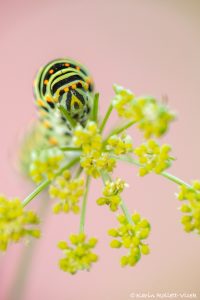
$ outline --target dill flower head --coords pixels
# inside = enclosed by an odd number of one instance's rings
[[[139,98],[137,97],[133,103],[132,111],[133,109],[133,119],[137,121],[138,121],[138,127],[143,133],[145,138],[149,138],[152,136],[160,137],[161,136],[166,132],[169,126],[170,122],[174,120],[175,116],[175,114],[170,111],[169,110],[167,106],[163,104],[158,102],[155,98],[149,97],[143,97]]]
[[[99,130],[96,123],[92,121],[88,121],[85,128],[83,128],[79,123],[75,129],[73,133],[73,141],[74,145],[78,147],[82,147],[83,152],[86,153],[90,152],[92,150],[97,150],[97,151],[101,150],[102,146],[102,138],[100,134],[99,135]]]
[[[88,121],[85,128],[80,125],[77,126],[74,131],[74,135],[73,139],[74,145],[78,147],[82,147],[82,153],[80,159],[80,164],[87,174],[95,178],[99,177],[101,170],[105,170],[109,172],[112,172],[115,166],[115,159],[111,158],[107,152],[103,152],[103,146],[102,137],[99,133],[99,130],[96,123],[92,121]]]
[[[54,177],[55,173],[60,167],[61,163],[64,158],[64,154],[59,149],[53,148],[48,148],[50,149],[46,149],[39,152],[32,152],[32,157],[30,167],[30,175],[34,182],[39,183],[44,179],[48,179],[52,180]]]
[[[98,260],[98,256],[94,253],[93,254],[92,250],[95,246],[97,242],[97,238],[90,238],[87,242],[86,237],[86,236],[83,232],[77,235],[73,234],[70,237],[71,246],[69,245],[64,241],[60,241],[58,244],[59,249],[63,250],[64,258],[59,259],[59,265],[60,269],[66,272],[73,274],[80,270],[90,270],[92,264]]]
[[[187,187],[183,185],[181,186],[180,187],[180,191],[178,195],[177,195],[179,200],[183,202],[182,206],[181,207],[181,211],[185,214],[182,216],[181,223],[183,224],[185,232],[190,232],[194,231],[200,234],[200,181],[195,180],[192,184],[192,188]]]
[[[83,167],[86,173],[87,174],[95,178],[97,178],[101,175],[101,171],[103,171],[112,172],[116,165],[116,161],[115,159],[110,157],[108,153],[103,152],[99,151],[92,151],[91,153],[85,154],[82,155],[80,161],[81,166]]]
[[[134,149],[134,153],[138,156],[139,162],[141,163],[142,167],[140,167],[139,171],[139,175],[142,176],[146,175],[150,172],[154,172],[158,174],[159,174],[169,167],[170,167],[172,158],[173,157],[169,156],[169,152],[171,151],[171,147],[169,145],[165,144],[161,146],[153,140],[150,140],[146,142],[148,143],[143,144],[140,146]]]
[[[138,127],[143,133],[145,138],[149,138],[152,136],[161,137],[167,130],[171,121],[175,120],[175,114],[169,110],[167,106],[163,104],[158,102],[155,98],[146,96],[144,97],[135,97],[133,93],[129,90],[115,84],[114,88],[115,92],[115,96],[112,102],[114,107],[117,111],[119,116],[126,118],[131,119],[138,123]]]
[[[111,211],[116,211],[118,208],[121,201],[121,197],[120,196],[124,189],[124,188],[128,186],[126,183],[126,182],[119,178],[118,178],[114,181],[107,181],[103,190],[103,197],[101,197],[98,199],[97,200],[97,204],[101,206],[102,205],[108,205]]]
[[[58,213],[63,212],[67,213],[71,211],[75,213],[79,213],[80,208],[79,207],[79,202],[80,198],[84,193],[84,180],[80,178],[72,179],[71,178],[70,172],[67,170],[51,184],[49,189],[49,193],[52,198],[55,198],[60,199],[53,207],[53,212],[57,214]]]
[[[113,135],[108,139],[106,147],[107,150],[112,152],[117,155],[120,155],[129,153],[133,151],[132,140],[131,136],[124,133],[122,133],[121,136],[115,135]]]
[[[34,212],[30,211],[25,211],[20,200],[16,198],[9,200],[5,196],[0,196],[0,251],[5,251],[9,243],[13,242],[17,242],[23,238],[27,236],[31,236],[36,238],[40,238],[40,231],[32,226],[38,224],[39,220],[37,216]]]
[[[121,86],[115,84],[113,87],[115,92],[115,95],[112,101],[113,106],[114,106],[117,111],[119,116],[121,117],[128,118],[132,118],[132,103],[135,98],[135,96],[130,90],[126,89]]]
[[[121,265],[124,266],[128,265],[133,267],[140,259],[142,254],[147,255],[150,251],[148,245],[143,242],[143,240],[147,239],[149,235],[150,231],[150,226],[149,222],[145,219],[141,219],[141,217],[138,213],[132,214],[132,222],[130,223],[124,215],[119,215],[117,218],[120,225],[117,229],[110,229],[108,232],[109,235],[115,238],[111,241],[110,246],[113,248],[119,248],[123,247],[129,250],[128,251],[127,255],[121,257]]]

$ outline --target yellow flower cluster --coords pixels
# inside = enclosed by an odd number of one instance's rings
[[[53,206],[53,212],[57,214],[61,212],[63,212],[67,213],[71,211],[75,213],[79,213],[80,208],[79,207],[79,202],[80,198],[84,193],[84,180],[80,178],[75,179],[71,179],[71,177],[70,173],[67,169],[62,175],[55,180],[53,184],[51,184],[49,189],[49,193],[52,198],[57,198],[61,200]]]
[[[143,131],[144,135],[145,138],[149,138],[154,135],[154,136],[159,137],[163,135],[167,130],[171,121],[173,121],[175,117],[175,114],[169,111],[168,107],[163,104],[157,102],[157,100],[153,98],[148,97],[145,97],[141,98],[137,98],[134,103],[133,106],[133,110],[135,114],[134,119],[139,122],[138,126],[141,131]]]
[[[133,113],[132,108],[134,98],[135,100],[135,96],[130,90],[123,88],[124,87],[118,85],[114,85],[113,87],[115,92],[115,96],[112,101],[113,106],[114,106],[117,111],[119,116],[122,117],[127,118],[129,119],[133,117]]]
[[[116,163],[115,159],[110,157],[108,153],[94,151],[88,154],[83,154],[81,157],[80,163],[83,168],[84,168],[86,173],[91,176],[95,178],[99,177],[101,175],[101,171],[103,171],[112,172],[116,165]]]
[[[115,211],[118,210],[118,207],[121,201],[121,199],[120,194],[123,192],[124,188],[128,186],[126,183],[126,182],[119,178],[118,178],[114,181],[107,181],[105,184],[105,186],[103,192],[103,196],[105,197],[99,197],[101,198],[97,199],[97,204],[101,206],[102,205],[108,205],[111,211]]]
[[[32,158],[30,168],[30,175],[34,182],[39,183],[45,179],[50,179],[51,181],[54,177],[56,171],[60,168],[62,161],[64,158],[64,154],[59,149],[53,148],[49,148],[51,149],[46,149],[39,152],[33,152],[32,154]]]
[[[82,149],[85,154],[90,152],[94,150],[99,151],[101,150],[102,146],[102,138],[100,134],[96,123],[92,121],[88,121],[85,128],[84,128],[80,125],[78,125],[75,129],[73,133],[73,139],[74,145],[78,147],[82,147]]]
[[[64,252],[65,257],[59,260],[59,263],[60,269],[66,272],[73,274],[80,270],[90,270],[92,264],[98,260],[98,256],[90,250],[95,247],[95,246],[97,242],[97,238],[90,238],[87,242],[86,239],[86,235],[83,233],[81,233],[77,235],[74,234],[70,236],[70,241],[72,245],[73,246],[69,246],[65,241],[60,241],[58,245],[59,249],[60,249]]]
[[[181,207],[181,211],[185,214],[182,218],[181,221],[184,227],[184,230],[187,232],[196,231],[199,235],[200,233],[200,181],[195,180],[192,184],[192,188],[187,187],[183,185],[180,187],[180,191],[178,195],[178,199],[181,201],[185,201],[184,202]]]
[[[169,167],[170,167],[172,158],[173,157],[169,156],[169,152],[171,151],[171,147],[169,145],[165,144],[161,146],[153,140],[150,140],[146,142],[148,143],[143,144],[140,146],[134,149],[134,153],[138,156],[139,160],[139,163],[142,165],[139,170],[139,175],[142,176],[146,175],[150,172],[154,172],[158,174],[159,174]]]
[[[116,94],[113,100],[113,106],[117,109],[118,115],[126,118],[131,119],[138,123],[138,127],[144,134],[144,138],[149,138],[154,135],[154,136],[159,137],[164,134],[167,130],[171,121],[175,120],[175,114],[169,110],[167,106],[159,102],[154,98],[146,96],[146,97],[136,97],[128,90],[122,87],[114,85],[114,89]]]
[[[120,225],[117,229],[110,229],[108,232],[109,235],[116,238],[111,241],[110,246],[113,248],[119,248],[123,247],[129,249],[129,251],[127,255],[121,257],[121,265],[124,266],[128,265],[133,267],[140,259],[142,254],[147,255],[150,251],[148,245],[143,243],[144,239],[148,238],[150,231],[150,226],[149,222],[145,219],[141,219],[140,214],[136,213],[132,215],[132,222],[130,223],[124,215],[120,215],[117,217]]]
[[[31,211],[25,211],[20,200],[16,198],[9,200],[3,196],[0,196],[0,251],[5,251],[9,243],[16,242],[27,236],[31,236],[36,238],[40,238],[40,230],[30,227],[30,225],[35,225],[39,223],[39,219],[35,213]]]
[[[73,139],[74,145],[78,147],[82,147],[82,154],[80,160],[80,165],[84,168],[86,173],[91,176],[95,178],[99,177],[102,170],[104,170],[108,172],[112,172],[116,164],[115,159],[110,157],[108,153],[103,152],[103,144],[101,135],[99,134],[99,130],[96,123],[92,121],[88,121],[86,127],[84,128],[79,125],[77,127],[74,131],[74,135]]]
[[[119,155],[125,154],[129,153],[133,151],[132,140],[131,136],[124,133],[120,136],[116,135],[112,135],[108,140],[107,142],[106,149],[113,152],[114,154]]]

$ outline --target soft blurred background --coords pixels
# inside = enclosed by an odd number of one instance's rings
[[[59,0],[55,1],[45,0],[0,0],[0,91],[1,95],[0,120],[0,192],[10,197],[17,196],[23,199],[34,187],[17,172],[16,159],[21,137],[36,116],[32,88],[33,79],[39,67],[52,59],[65,56],[74,58],[85,64],[91,71],[95,80],[96,88],[100,93],[100,104],[102,113],[106,111],[109,102],[113,95],[112,84],[116,82],[130,88],[137,94],[150,94],[160,98],[167,97],[169,106],[178,112],[178,120],[172,124],[170,131],[162,140],[172,144],[174,157],[178,157],[170,171],[185,180],[200,179],[200,143],[199,139],[200,119],[200,1],[112,0],[108,1],[102,0]],[[46,216],[43,220],[43,237],[34,245],[34,255],[27,258],[24,249],[33,245],[12,245],[6,254],[0,256],[0,300],[7,300],[62,300],[81,299],[127,300],[131,298],[131,293],[182,292],[194,292],[200,300],[200,289],[199,285],[200,269],[199,264],[200,240],[198,235],[184,233],[180,221],[179,204],[174,195],[177,190],[176,185],[156,175],[151,175],[138,179],[136,170],[131,166],[121,164],[117,172],[130,183],[130,187],[125,194],[127,205],[132,211],[136,210],[149,219],[152,225],[152,233],[150,238],[151,254],[143,258],[135,268],[120,268],[119,261],[122,251],[108,248],[110,239],[106,235],[107,229],[116,225],[115,216],[109,212],[107,208],[96,207],[95,200],[100,195],[101,185],[97,182],[93,184],[90,194],[86,226],[87,234],[99,237],[97,251],[101,257],[99,263],[94,265],[90,273],[84,272],[71,277],[58,269],[57,262],[61,254],[56,246],[58,239],[64,239],[78,228],[78,217],[70,215],[53,216],[50,209],[51,200],[46,199],[45,195],[37,198],[30,206],[41,211],[39,202],[43,201],[47,207]],[[131,129],[135,145],[140,144],[141,138],[135,129]],[[23,278],[19,278],[19,269],[26,268],[27,264],[28,268]],[[26,257],[25,266],[20,265],[22,256]]]

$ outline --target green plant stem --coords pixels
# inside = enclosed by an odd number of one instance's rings
[[[121,201],[120,206],[126,218],[129,222],[131,224],[133,224],[132,217],[131,219],[131,214],[130,214],[126,205],[123,199],[120,196]],[[106,181],[112,181],[112,179],[110,175],[108,173],[102,172],[101,175],[104,185],[106,184]]]
[[[123,126],[118,128],[113,131],[112,131],[110,135],[122,133],[122,132],[130,127],[136,123],[138,122],[136,121],[131,121],[129,122]]]
[[[62,174],[65,170],[70,168],[76,164],[79,161],[79,157],[76,157],[71,161],[60,169],[55,175],[54,179],[52,180],[47,179],[42,182],[36,189],[23,200],[22,205],[24,207],[30,202],[31,202],[33,198],[34,198],[48,186],[56,177]]]
[[[70,115],[64,107],[65,106],[59,105],[58,104],[58,108],[63,115],[69,123],[70,124],[72,128],[76,127],[77,123]]]
[[[109,133],[108,135],[103,142],[103,147],[104,149],[109,138],[113,135],[119,134],[120,133],[127,129],[136,123],[136,121],[132,121],[128,123],[121,127],[117,128]]]
[[[169,173],[164,171],[165,172],[160,173],[159,175],[160,175],[179,185],[184,185],[184,186],[193,190],[193,187],[181,179],[180,179],[177,177]],[[127,156],[121,157],[113,155],[111,156],[114,157],[116,159],[130,163],[135,165],[139,167],[143,167],[142,164],[141,164],[136,160],[129,156]]]
[[[121,201],[120,206],[126,218],[129,222],[131,225],[133,222],[131,216],[125,203],[123,199],[121,197]]]
[[[101,177],[103,181],[104,185],[105,185],[107,181],[111,181],[112,180],[110,176],[107,172],[101,172]]]
[[[36,186],[36,189],[23,200],[22,205],[24,207],[30,202],[31,202],[33,198],[34,198],[40,193],[50,184],[51,180],[47,179],[41,183],[37,188]]]
[[[79,167],[75,175],[75,178],[78,178],[81,174],[83,170],[83,168],[81,167]]]
[[[97,122],[98,118],[99,102],[99,93],[96,93],[94,96],[93,103],[93,107],[92,111],[91,118],[94,122]]]
[[[65,151],[81,151],[81,148],[79,147],[80,148],[76,147],[69,147],[65,146],[67,147],[63,146],[59,148],[60,150]]]
[[[177,177],[169,173],[164,171],[164,172],[161,173],[162,176],[166,178],[179,185],[183,185],[188,188],[193,189],[193,187]]]
[[[100,133],[102,133],[109,118],[113,109],[113,105],[111,103],[110,105],[102,122],[100,126]]]
[[[84,194],[83,199],[81,210],[80,225],[79,232],[82,233],[84,232],[85,220],[86,212],[87,198],[89,190],[89,186],[91,178],[90,176],[87,176],[86,181],[85,190]]]

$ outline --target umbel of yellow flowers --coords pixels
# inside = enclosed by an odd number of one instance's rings
[[[71,136],[66,144],[62,144],[62,136],[58,136],[59,143],[53,146],[49,146],[40,129],[39,134],[30,135],[31,142],[26,149],[23,145],[22,163],[28,175],[37,185],[34,191],[22,201],[15,199],[8,200],[6,197],[0,196],[0,250],[5,251],[10,243],[17,242],[30,236],[38,238],[41,232],[35,227],[40,223],[36,213],[24,209],[26,205],[45,189],[47,189],[50,197],[57,201],[53,207],[54,214],[69,213],[80,214],[80,220],[78,232],[69,236],[69,243],[63,240],[58,243],[58,247],[62,252],[63,256],[59,261],[60,269],[73,275],[82,270],[90,270],[92,266],[98,259],[98,255],[92,251],[96,247],[97,241],[95,237],[90,238],[86,235],[85,224],[88,192],[91,180],[101,179],[103,184],[102,194],[96,201],[97,205],[112,212],[116,212],[119,226],[108,231],[109,235],[113,237],[110,246],[117,249],[125,248],[126,252],[120,259],[121,266],[133,266],[138,263],[142,256],[150,253],[150,249],[146,241],[149,236],[151,227],[147,219],[142,218],[138,212],[130,213],[123,199],[123,191],[129,185],[121,178],[112,179],[112,175],[119,161],[127,162],[139,168],[139,176],[144,176],[153,173],[168,179],[180,187],[178,198],[182,203],[181,212],[184,214],[181,221],[186,232],[194,231],[200,234],[200,181],[189,184],[167,172],[174,160],[171,147],[167,144],[160,145],[156,139],[164,135],[175,116],[166,105],[149,96],[137,97],[129,90],[115,84],[114,89],[115,94],[104,117],[99,118],[98,101],[98,95],[94,96],[91,115],[84,125],[79,124],[71,120],[63,105],[62,109],[55,103],[55,111],[71,125]],[[119,125],[104,135],[104,129],[111,114],[115,110],[119,117]],[[130,135],[126,131],[133,126],[137,127],[145,140],[135,146]],[[55,130],[55,135],[59,134],[59,130]],[[23,155],[26,160],[23,164]],[[33,140],[35,135],[38,140]]]
[[[10,242],[17,242],[26,237],[31,236],[36,238],[40,238],[40,233],[39,229],[35,228],[34,224],[35,225],[39,224],[39,220],[37,216],[34,212],[25,210],[22,205],[22,202],[17,198],[9,200],[5,196],[0,196],[0,251],[6,251],[7,247]]]

